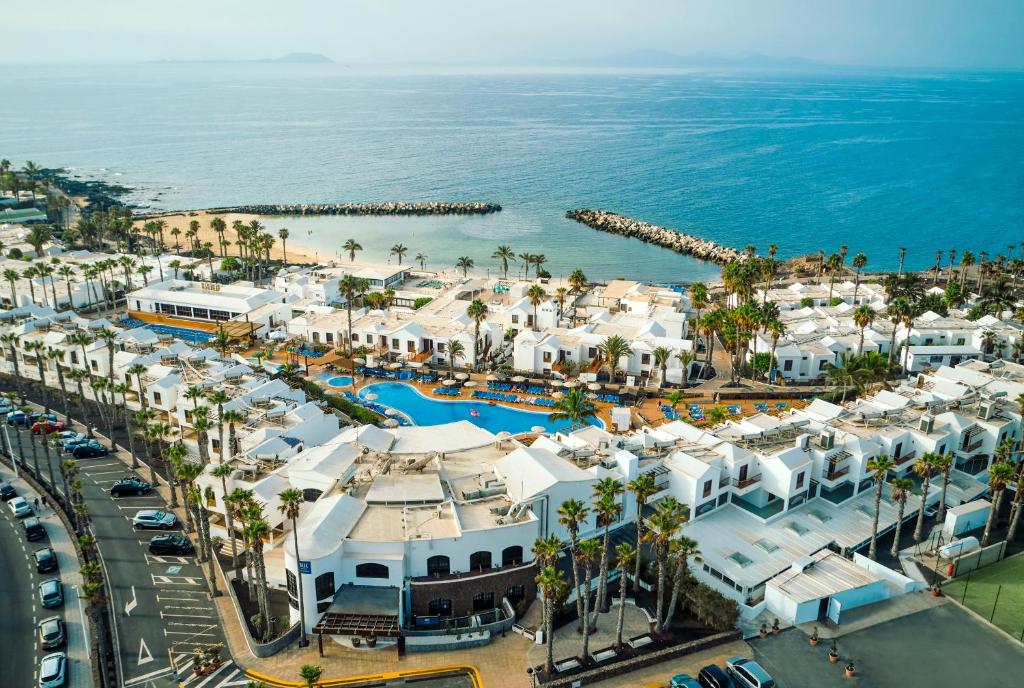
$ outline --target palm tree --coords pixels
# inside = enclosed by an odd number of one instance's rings
[[[564,545],[555,534],[551,534],[545,538],[537,538],[531,550],[538,568],[543,569],[549,566],[556,566],[559,555]],[[542,623],[546,623],[547,606],[542,593]]]
[[[307,665],[302,666],[300,670],[300,678],[306,682],[307,688],[314,688],[314,684],[319,681],[323,673],[323,668],[318,665]]]
[[[565,391],[561,398],[557,400],[553,411],[548,417],[549,421],[553,422],[568,421],[573,427],[587,423],[596,416],[596,408],[587,396],[584,388],[574,387]]]
[[[853,296],[853,304],[857,305],[857,299],[861,274],[862,269],[866,266],[868,259],[864,253],[860,252],[852,258],[852,264],[855,269],[855,288]]]
[[[238,569],[237,554],[237,538],[233,522],[233,511],[230,507],[229,502],[229,495],[226,482],[227,478],[233,474],[234,468],[228,463],[223,461],[212,468],[211,475],[221,480],[224,508],[231,545],[232,567]]]
[[[989,488],[992,505],[989,511],[988,517],[980,545],[985,548],[989,543],[993,525],[998,517],[1006,487],[1016,476],[1015,465],[1007,461],[1001,461],[993,464],[989,469]]]
[[[253,570],[256,580],[256,594],[261,615],[264,620],[264,639],[269,638],[269,622],[270,616],[265,564],[263,551],[264,539],[270,532],[270,528],[266,521],[259,515],[262,510],[257,504],[245,508],[250,510],[250,516],[246,521],[245,529],[248,545],[248,551],[252,561]]]
[[[870,541],[868,558],[876,561],[877,534],[883,486],[884,486],[888,472],[894,469],[895,464],[891,458],[884,454],[880,454],[868,460],[867,467],[872,473],[873,480],[875,484],[874,509],[872,527],[872,533]]]
[[[218,432],[218,463],[225,462],[224,427],[224,405],[231,400],[231,396],[227,394],[224,390],[217,389],[208,393],[208,398],[211,403],[215,405],[216,409]],[[230,458],[229,454],[226,458]]]
[[[915,463],[913,468],[914,472],[922,478],[920,506],[914,533],[915,542],[920,542],[923,536],[923,531],[927,499],[930,487],[930,481],[937,469],[936,460],[936,454],[929,452],[925,452]]]
[[[1013,543],[1015,540],[1021,512],[1024,507],[1024,462],[1021,462],[1016,465],[1017,475],[1014,493],[1014,498],[1011,504],[1010,522],[1006,539],[1007,543]]]
[[[408,251],[407,247],[400,243],[397,243],[391,247],[390,251],[390,255],[394,255],[397,256],[398,264],[401,265],[403,258]]]
[[[692,307],[695,311],[695,321],[699,322],[703,311],[710,305],[709,295],[707,285],[703,282],[695,282],[690,286],[688,291]]]
[[[545,629],[544,638],[547,645],[546,654],[545,670],[548,675],[552,674],[554,670],[554,639],[553,635],[554,625],[554,602],[563,581],[561,571],[552,565],[542,568],[535,579],[540,589],[545,608],[544,614],[545,618]]]
[[[488,307],[481,299],[474,299],[467,308],[466,314],[474,321],[474,335],[472,351],[472,362],[474,370],[477,366],[478,362],[479,331],[481,323],[487,318],[489,311]]]
[[[425,263],[428,257],[428,255],[422,252],[418,252],[415,257],[415,261],[419,263],[421,267],[421,270],[425,270]]]
[[[345,274],[339,282],[339,291],[346,301],[347,321],[348,330],[347,335],[347,348],[351,354],[352,344],[352,311],[354,302],[357,296],[366,293],[369,287],[368,279],[356,277],[350,274]]]
[[[468,270],[474,267],[474,261],[469,256],[463,256],[459,257],[456,263],[456,267],[463,271],[464,277],[468,277]]]
[[[544,254],[536,254],[531,256],[531,260],[535,267],[535,272],[537,277],[547,276],[546,272],[542,275],[542,267],[548,260]]]
[[[655,362],[659,369],[661,383],[664,382],[665,378],[668,361],[672,358],[672,350],[664,346],[659,346],[652,351],[652,355]]]
[[[692,351],[681,350],[675,354],[675,358],[680,362],[682,383],[684,389],[687,385],[690,377],[690,368],[695,358],[694,352]]]
[[[537,307],[547,298],[547,293],[545,289],[538,284],[532,284],[527,291],[526,294],[533,308],[533,315],[532,328],[535,332],[539,330],[537,315]]]
[[[657,590],[655,632],[660,634],[663,629],[663,614],[666,590],[667,558],[669,550],[669,544],[678,532],[681,525],[674,508],[668,508],[663,505],[672,498],[666,498],[649,520],[649,529],[646,536],[646,541],[650,542],[653,550],[657,567]]]
[[[893,544],[890,553],[892,557],[897,557],[899,552],[899,547],[900,533],[904,515],[906,503],[909,495],[913,492],[914,482],[909,478],[895,478],[890,483],[890,491],[892,500],[898,504],[898,512],[895,527]]]
[[[300,513],[300,508],[304,501],[302,490],[295,488],[288,488],[279,493],[280,504],[278,508],[285,518],[291,519],[293,535],[293,542],[295,553],[296,565],[301,559],[298,540],[297,520]],[[298,585],[298,599],[300,615],[300,647],[306,647],[309,643],[306,636],[305,625],[304,604],[302,574],[301,570],[296,570]]]
[[[454,370],[457,358],[463,358],[465,354],[465,347],[461,341],[452,339],[447,341],[446,346],[446,351],[449,362],[449,368],[450,376],[454,378]]]
[[[577,615],[581,625],[587,622],[583,612],[583,603],[580,593],[580,579],[579,562],[577,558],[580,526],[585,523],[589,513],[588,507],[580,500],[572,498],[562,503],[557,512],[558,516],[558,523],[567,529],[570,544],[569,548],[572,559],[573,581],[576,597]]]
[[[18,302],[16,286],[16,282],[19,278],[19,274],[13,269],[8,268],[4,270],[3,275],[4,279],[10,284],[12,297],[11,300],[12,307],[18,307]]]
[[[516,256],[512,248],[506,245],[500,245],[491,257],[500,261],[504,279],[507,279],[507,277],[509,262],[515,262]]]
[[[898,328],[900,324],[904,323],[908,315],[913,312],[913,307],[910,301],[906,297],[900,296],[894,299],[888,304],[887,311],[888,318],[892,324],[892,330],[889,347],[888,356],[888,363],[891,368],[895,350],[895,339]]]
[[[864,354],[863,347],[866,328],[873,324],[876,314],[875,310],[869,304],[863,304],[855,308],[852,318],[856,326],[860,328],[860,337],[857,352],[859,354]]]
[[[577,268],[570,273],[567,279],[572,292],[576,294],[577,298],[573,301],[573,320],[575,320],[576,312],[576,302],[586,289],[588,281],[586,275],[582,270]]]
[[[282,246],[283,262],[287,265],[287,254],[286,243],[289,236],[289,230],[286,228],[280,228],[278,231],[278,235],[282,242]]]
[[[619,362],[622,357],[632,355],[632,350],[627,341],[619,335],[611,335],[604,340],[598,347],[598,351],[604,361],[603,366],[609,373],[610,382],[615,383],[619,369]]]
[[[622,649],[622,639],[624,627],[624,620],[625,604],[629,580],[627,573],[627,569],[635,559],[637,555],[636,550],[628,543],[619,543],[616,547],[616,560],[620,569],[619,586],[620,603],[617,617],[616,630],[616,640],[614,646],[617,650]]]
[[[639,475],[627,484],[627,489],[633,493],[636,504],[636,556],[634,576],[635,585],[639,588],[642,556],[641,551],[645,527],[643,512],[647,499],[659,490],[655,485],[653,476],[649,473]]]
[[[602,613],[608,612],[609,604],[607,597],[607,578],[609,563],[608,559],[610,544],[610,526],[617,521],[623,509],[619,497],[624,493],[624,488],[621,482],[611,477],[605,477],[593,485],[594,508],[597,518],[597,525],[604,528],[599,573],[598,595],[595,610]]]
[[[343,244],[342,249],[349,254],[350,262],[354,262],[356,252],[364,249],[354,238],[350,238]]]
[[[946,508],[946,499],[948,487],[950,479],[950,471],[954,464],[953,455],[949,453],[943,454],[936,454],[934,460],[934,467],[941,477],[941,487],[940,498],[937,508],[936,523],[944,523]]]
[[[688,575],[688,562],[690,558],[694,558],[700,555],[697,541],[682,535],[681,537],[674,542],[674,553],[676,566],[673,578],[672,592],[664,625],[664,629],[670,629],[677,605],[682,583]]]
[[[524,278],[527,279],[529,278],[529,270],[531,265],[533,261],[533,255],[528,252],[523,252],[517,256],[523,261],[524,267]]]
[[[576,558],[584,570],[584,585],[582,597],[582,608],[583,640],[582,656],[585,658],[589,657],[589,642],[592,626],[590,616],[590,608],[593,566],[599,556],[599,552],[602,546],[600,542],[594,539],[589,539],[579,543],[576,554]],[[576,598],[580,597],[579,590]]]

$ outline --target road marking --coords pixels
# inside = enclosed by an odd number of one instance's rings
[[[173,671],[173,667],[166,667],[132,679],[123,680],[122,685],[126,687],[135,685],[149,681]]]
[[[154,661],[154,659],[143,638],[140,637],[140,645],[137,663],[139,666]]]
[[[126,475],[124,470],[119,470],[117,471],[99,471],[95,472],[91,471],[83,471],[87,476],[92,477],[100,475],[104,475],[117,474],[122,476]]]
[[[150,574],[154,585],[162,584],[165,585],[189,585],[196,586],[200,585],[199,578],[188,576],[180,576],[162,575]]]
[[[171,565],[173,566],[168,566],[165,572],[168,575],[172,576],[176,576],[181,573],[183,567],[180,565]]]
[[[187,631],[177,631],[164,629],[165,636],[174,635],[185,635],[190,637],[197,637],[201,636],[206,637],[215,637],[216,633]],[[207,626],[205,630],[211,630],[216,628],[216,626],[213,625]],[[186,643],[189,641],[181,641]]]
[[[201,611],[213,611],[213,607],[205,606],[170,605],[161,605],[166,609],[196,610]],[[157,600],[164,599],[172,599],[177,600],[196,601],[189,598],[161,598],[158,596]]]
[[[194,688],[202,688],[212,681],[219,674],[224,671],[230,666],[231,663],[230,660],[226,662],[212,674],[204,680],[197,684],[196,684]]]
[[[192,563],[192,559],[188,557],[167,555],[157,555],[145,554],[146,561],[150,564],[187,564]]]
[[[111,479],[109,480],[105,479],[103,480],[93,480],[92,482],[97,485],[105,485],[107,484],[112,485],[120,481],[117,479]],[[104,493],[108,491],[107,488],[103,488]]]
[[[131,611],[137,607],[137,599],[136,595],[135,586],[131,586],[132,597],[130,601],[126,603],[124,610],[125,616],[130,616]]]
[[[160,610],[160,618],[216,618],[216,615],[204,614],[198,614],[194,612],[188,613],[168,613]],[[213,611],[210,609],[205,609],[202,611]]]

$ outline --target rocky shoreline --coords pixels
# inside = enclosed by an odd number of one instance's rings
[[[385,215],[402,216],[472,214],[479,215],[499,212],[502,208],[501,204],[481,202],[381,202],[375,203],[307,204],[260,204],[206,209],[211,213],[236,213],[266,215],[293,215],[306,216],[329,215]]]
[[[747,260],[746,254],[738,250],[671,229],[655,225],[604,210],[583,208],[567,211],[565,216],[597,230],[633,238],[702,260],[721,265]]]

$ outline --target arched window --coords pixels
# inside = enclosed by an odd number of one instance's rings
[[[386,579],[390,577],[389,572],[389,568],[385,565],[377,563],[364,563],[356,566],[356,576],[360,578],[381,578]]]
[[[476,595],[473,599],[473,612],[479,612],[494,610],[494,592],[484,592]]]
[[[502,552],[502,566],[517,565],[523,563],[523,548],[520,546],[511,546],[506,548]]]
[[[487,569],[491,568],[492,561],[491,558],[491,553],[488,551],[479,551],[472,554],[470,558],[470,570],[475,571]]]
[[[442,555],[437,555],[427,559],[427,571],[428,575],[438,576],[450,574],[450,562],[449,557]]]
[[[428,611],[430,615],[437,616],[451,616],[452,610],[451,600],[446,598],[438,598],[430,601],[428,605]]]

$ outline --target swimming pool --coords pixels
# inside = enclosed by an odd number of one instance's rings
[[[213,339],[215,335],[209,332],[184,328],[165,325],[153,324],[147,324],[142,326],[158,334],[169,335],[181,340],[194,344],[203,344],[207,343]]]
[[[505,430],[513,434],[528,432],[535,426],[542,426],[548,432],[566,429],[571,425],[568,421],[550,422],[547,413],[530,411],[497,404],[493,405],[479,401],[442,401],[425,396],[411,385],[395,382],[381,382],[364,387],[358,392],[361,398],[370,393],[375,394],[377,403],[400,411],[416,425],[427,426],[466,420],[495,434]],[[603,423],[598,419],[593,419],[593,424],[603,428]],[[480,415],[472,415],[472,410]]]
[[[352,382],[352,378],[349,376],[334,376],[327,380],[327,385],[333,387],[346,387],[351,386]]]

